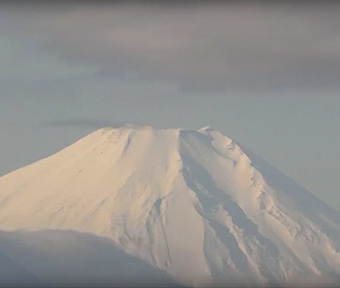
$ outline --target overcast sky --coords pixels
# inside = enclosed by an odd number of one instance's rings
[[[340,198],[338,181],[340,157],[340,44],[340,4],[302,2],[298,5],[280,3],[275,5],[262,2],[256,4],[235,2],[206,4],[202,1],[182,4],[178,1],[159,4],[152,2],[130,2],[126,4],[114,4],[70,1],[44,5],[28,1],[21,5],[17,0],[12,4],[0,4],[0,171],[1,175],[48,155],[69,144],[92,130],[109,125],[119,126],[127,123],[148,124],[158,127],[183,127],[196,129],[209,124],[258,154],[335,208],[340,209]]]

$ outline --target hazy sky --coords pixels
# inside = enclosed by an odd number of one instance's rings
[[[95,4],[72,1],[68,4],[40,4],[28,1],[23,4],[0,4],[0,175],[49,155],[93,130],[104,126],[131,123],[148,124],[158,127],[183,127],[196,129],[208,125],[222,132],[258,154],[335,208],[340,209],[339,173],[340,151],[340,5],[327,3],[273,4],[258,2],[258,4],[229,2],[205,5],[203,1],[193,4],[142,2],[110,5],[106,3]]]

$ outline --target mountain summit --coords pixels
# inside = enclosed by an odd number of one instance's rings
[[[190,286],[320,286],[338,285],[340,278],[340,214],[297,185],[286,176],[250,152],[244,152],[234,141],[209,127],[196,130],[172,129],[154,129],[148,126],[135,126],[129,125],[119,128],[104,128],[92,133],[53,155],[0,178],[0,229],[37,231],[51,229],[86,232],[107,238],[126,252],[147,261],[152,265],[167,271],[182,284]]]

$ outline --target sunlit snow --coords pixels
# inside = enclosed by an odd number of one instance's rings
[[[91,233],[98,237],[104,237],[126,252],[168,272],[181,284],[191,286],[301,286],[338,285],[340,278],[340,215],[290,179],[255,155],[243,149],[231,139],[207,126],[199,130],[169,129],[158,130],[148,126],[129,125],[119,128],[104,128],[92,133],[54,155],[8,174],[0,178],[0,229],[7,231],[21,229],[30,231],[51,230],[68,230]]]

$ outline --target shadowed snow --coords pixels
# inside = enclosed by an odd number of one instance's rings
[[[86,233],[81,233],[73,231],[50,231],[28,232],[2,232],[0,234],[0,286],[61,287],[65,286],[70,287],[180,287],[167,273],[151,266],[143,260],[127,254],[113,245],[111,241]]]

